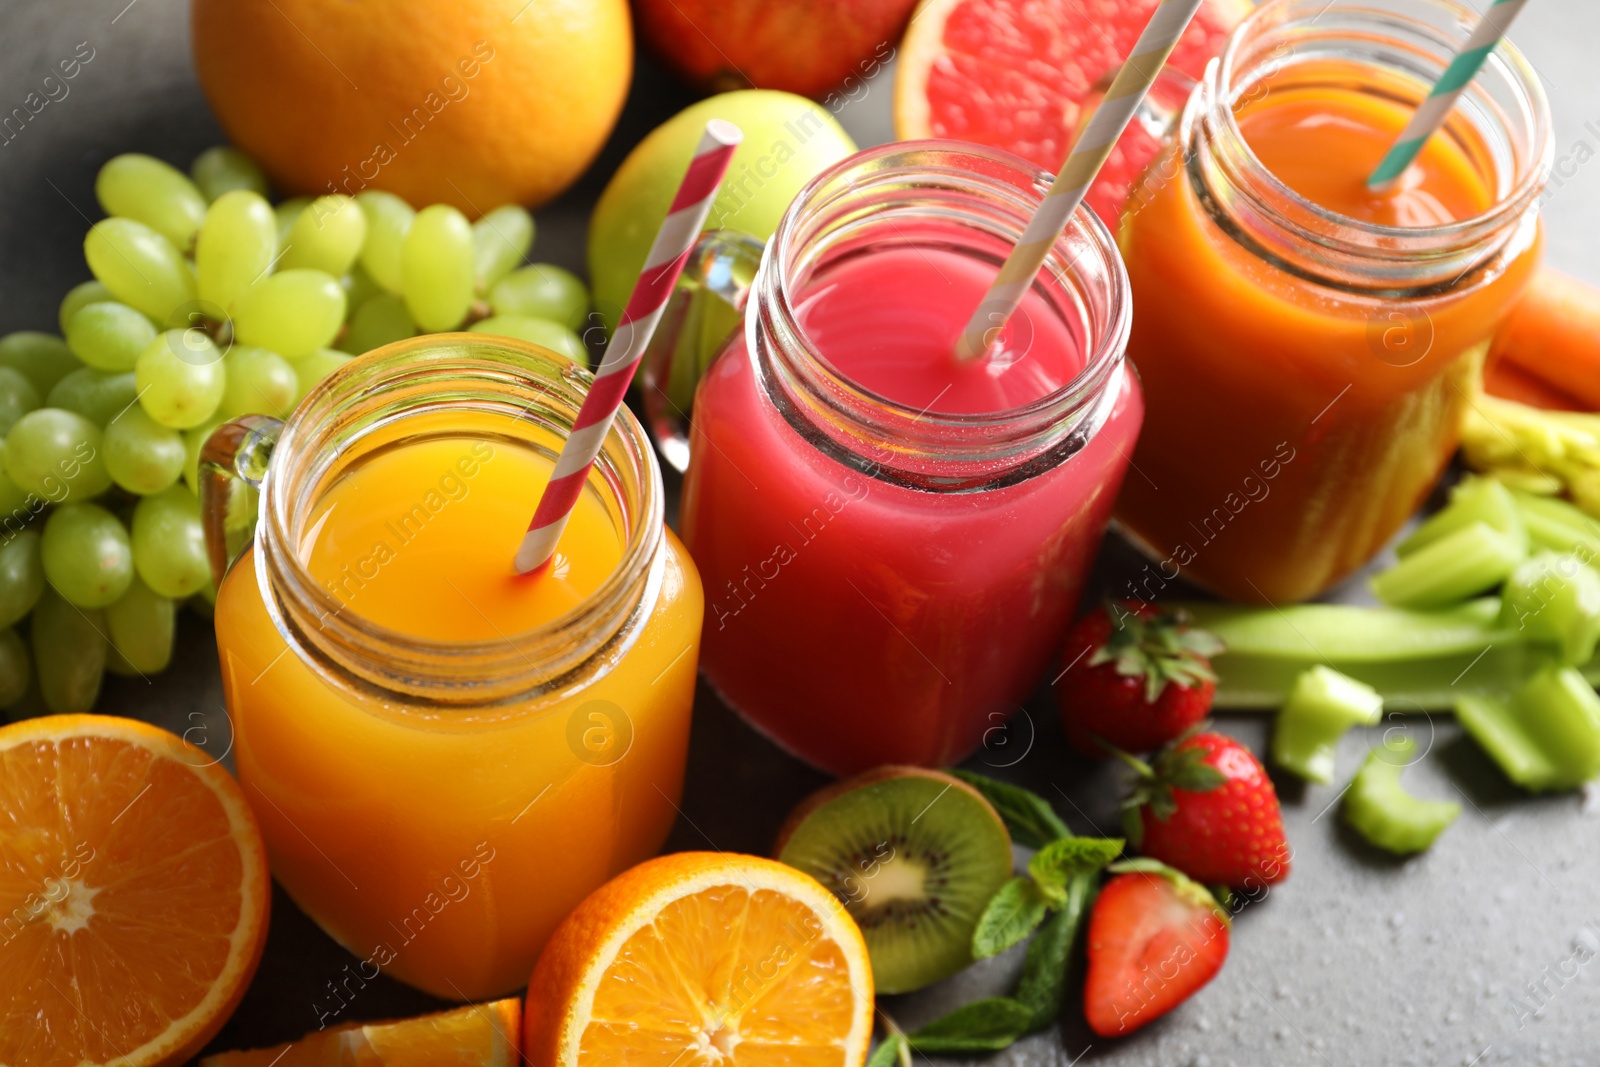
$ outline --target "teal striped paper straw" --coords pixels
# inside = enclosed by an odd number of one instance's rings
[[[1528,0],[1495,0],[1463,48],[1453,59],[1368,181],[1368,187],[1378,192],[1389,188],[1413,161],[1428,139],[1443,123],[1461,95],[1499,43]]]

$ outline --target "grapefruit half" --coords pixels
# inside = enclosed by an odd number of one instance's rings
[[[1053,173],[1063,163],[1092,87],[1127,56],[1159,0],[923,0],[910,21],[898,61],[894,105],[896,132],[901,139],[952,138],[1009,150]],[[1113,230],[1135,177],[1157,154],[1159,143],[1137,125],[1122,136],[1086,200]],[[1205,0],[1173,54],[1169,65],[1198,80],[1209,60],[1220,52],[1230,31],[1254,8],[1249,0]]]

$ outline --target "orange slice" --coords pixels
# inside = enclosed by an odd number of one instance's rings
[[[203,1058],[201,1067],[414,1067],[513,1067],[521,1063],[516,1043],[520,1028],[521,1002],[513,998],[400,1021],[343,1025],[311,1034],[296,1042],[267,1049],[224,1053]]]
[[[596,891],[557,929],[537,965],[529,987],[524,1050],[531,1067],[861,1067],[871,1037],[873,990],[869,958],[859,930],[841,904],[810,876],[766,858],[720,853],[680,853],[655,859],[631,869]]]
[[[215,1034],[237,1004],[257,966],[266,931],[269,900],[267,861],[255,821],[237,783],[203,751],[158,728],[121,718],[70,714],[25,720],[0,729],[0,1063],[12,1067],[72,1067],[113,1063],[124,1067],[183,1062]]]

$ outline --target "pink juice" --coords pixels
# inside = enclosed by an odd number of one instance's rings
[[[683,534],[705,583],[708,608],[701,667],[728,702],[782,745],[817,766],[842,775],[889,762],[943,765],[959,760],[1005,722],[1040,681],[1059,648],[1118,491],[1142,418],[1142,397],[1132,374],[1118,367],[1097,399],[1103,423],[1080,449],[1025,476],[1016,472],[958,490],[911,486],[881,475],[874,460],[895,467],[894,446],[860,444],[842,459],[817,446],[819,431],[786,418],[740,333],[719,357],[698,389],[682,517]],[[1009,325],[998,354],[968,365],[954,361],[953,342],[995,275],[996,265],[947,247],[900,247],[857,251],[819,268],[790,299],[810,356],[857,387],[927,417],[991,415],[999,421],[1069,385],[1084,367],[1084,332],[1035,289]]]

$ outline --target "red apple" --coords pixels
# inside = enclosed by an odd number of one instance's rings
[[[890,60],[916,0],[634,0],[640,35],[663,61],[690,82],[710,91],[752,87],[784,90],[821,100],[838,87],[842,96]]]

